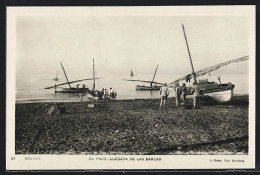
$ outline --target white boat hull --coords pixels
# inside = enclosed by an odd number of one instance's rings
[[[97,96],[93,96],[92,94],[88,94],[86,95],[87,97],[88,98],[92,100],[97,100],[101,99]]]
[[[215,100],[219,102],[227,102],[232,100],[234,96],[233,90],[226,90],[228,91],[215,92],[204,94],[208,96],[209,96]]]
[[[205,96],[209,96],[210,97],[219,103],[228,102],[232,100],[234,96],[233,90],[227,90],[225,91],[213,92],[204,94]],[[193,99],[193,96],[192,95],[188,95],[187,98],[189,99]]]
[[[136,85],[136,90],[161,90],[159,89],[163,86],[156,86],[158,85],[150,86],[140,85]]]

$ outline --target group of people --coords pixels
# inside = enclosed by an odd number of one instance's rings
[[[103,88],[102,91],[98,91],[98,90],[93,91],[93,90],[89,92],[91,93],[98,96],[99,100],[100,99],[108,100],[116,98],[117,94],[117,92],[115,92],[112,88],[111,86],[109,93],[108,90]],[[83,94],[79,94],[79,97],[82,102],[83,96]],[[84,85],[83,88],[85,88]]]
[[[116,98],[117,94],[112,88],[111,86],[109,93],[108,90],[103,88],[101,92],[102,92],[102,98],[105,100]]]
[[[86,87],[86,85],[84,84],[82,84],[82,88],[85,89]],[[80,84],[78,84],[77,83],[76,88],[79,89]]]
[[[183,83],[180,87],[178,83],[174,89],[175,91],[176,107],[180,107],[180,103],[182,98],[183,104],[185,106],[186,106],[186,102],[187,88],[185,83]],[[200,88],[195,81],[193,84],[194,85],[191,91],[193,95],[193,108],[195,109],[200,107],[200,102],[201,92]],[[167,97],[168,99],[169,94],[169,90],[167,86],[167,83],[164,83],[164,86],[160,88],[160,91],[159,91],[161,98],[160,109],[163,108],[165,108],[166,102]]]
[[[183,104],[185,107],[186,103],[186,98],[187,90],[186,85],[184,82],[181,88],[178,83],[177,85],[174,90],[175,90],[176,96],[175,95],[176,101],[176,107],[180,107],[180,101],[182,96]]]

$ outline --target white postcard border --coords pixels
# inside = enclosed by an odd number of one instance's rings
[[[53,170],[86,169],[240,169],[255,168],[255,6],[202,6],[156,7],[150,7],[7,7],[7,85],[6,108],[6,170]],[[118,16],[122,15],[135,16],[147,15],[156,16],[248,16],[250,20],[250,29],[249,80],[249,94],[250,99],[249,114],[249,150],[248,155],[152,155],[64,155],[15,155],[15,86],[16,38],[16,17],[20,15],[51,15],[62,15],[65,13],[68,15],[105,15]],[[228,163],[224,161],[225,159],[232,160],[242,160],[245,162],[236,162]],[[219,159],[223,162],[214,162],[213,159]],[[114,160],[119,158],[129,160]],[[147,160],[152,157],[154,160]],[[142,158],[145,160],[138,160]]]

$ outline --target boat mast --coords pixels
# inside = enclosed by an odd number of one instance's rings
[[[57,71],[56,75],[56,79],[57,79],[58,71]]]
[[[67,80],[67,82],[71,90],[71,88],[70,83],[67,76],[64,68],[61,62],[60,62],[63,69],[63,71]]]
[[[194,82],[197,82],[196,77],[194,70],[193,64],[192,61],[190,52],[187,40],[187,37],[186,37],[184,25],[182,24],[184,35],[187,47],[189,55],[191,65],[192,71],[192,75],[194,79]]]
[[[152,88],[152,84],[153,82],[157,71],[158,65],[157,65],[153,78],[151,84],[151,86]]]
[[[94,61],[94,57],[93,60],[93,81],[94,79],[93,87],[93,91],[95,91],[95,74]]]

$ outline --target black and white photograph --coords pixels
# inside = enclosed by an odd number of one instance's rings
[[[255,19],[254,6],[187,7],[7,7],[7,149],[8,169],[37,169],[41,168],[60,169],[97,169],[104,168],[153,169],[220,168],[250,168],[254,166],[254,153],[255,63]],[[64,164],[54,166],[54,162],[64,160]],[[69,156],[76,162],[69,161]]]

